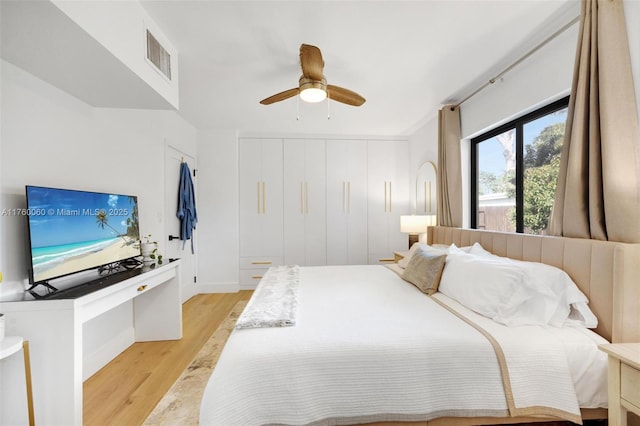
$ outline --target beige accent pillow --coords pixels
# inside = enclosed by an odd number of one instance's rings
[[[433,254],[427,253],[421,249],[417,249],[413,255],[402,275],[403,279],[413,284],[426,294],[431,295],[437,291],[445,264],[447,254]]]

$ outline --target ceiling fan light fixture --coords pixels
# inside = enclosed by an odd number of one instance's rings
[[[286,90],[261,100],[259,104],[268,105],[288,99],[299,95],[299,98],[306,102],[317,103],[327,99],[349,105],[358,107],[365,103],[366,99],[357,93],[345,88],[333,85],[328,85],[323,73],[324,62],[319,48],[311,45],[302,44],[300,48],[300,64],[302,71],[298,87]]]
[[[326,97],[326,93],[324,90],[317,88],[307,88],[300,92],[300,97],[303,101],[311,103],[315,103],[323,101]]]
[[[300,97],[303,101],[311,103],[315,103],[323,101],[327,97],[326,86],[326,81],[324,78],[320,81],[309,79],[302,76],[299,82]]]

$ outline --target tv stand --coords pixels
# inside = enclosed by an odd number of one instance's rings
[[[71,296],[2,302],[2,311],[5,316],[8,335],[20,335],[30,341],[34,408],[37,423],[56,425],[82,425],[83,403],[83,324],[129,301],[133,304],[133,332],[135,341],[179,340],[182,336],[182,311],[180,277],[180,261],[174,261],[88,293],[75,297]]]
[[[58,290],[57,288],[51,285],[50,285],[48,281],[40,281],[42,282],[33,283],[26,291],[30,292],[32,291],[40,285],[45,287],[51,292],[57,292]]]

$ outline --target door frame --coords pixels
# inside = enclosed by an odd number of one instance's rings
[[[163,168],[165,171],[165,177],[163,185],[163,205],[166,214],[168,207],[167,190],[169,175],[167,172],[167,167],[169,158],[177,153],[182,159],[186,158],[189,165],[193,164],[191,171],[193,174],[197,169],[197,157],[187,152],[165,139],[164,160]],[[197,231],[193,230],[195,252],[193,256],[192,263],[193,270],[192,275],[196,280],[195,284],[192,281],[191,274],[187,275],[183,269],[182,276],[182,281],[188,280],[181,283],[181,298],[182,304],[195,295],[199,293],[197,280],[198,264],[197,235]],[[168,228],[170,220],[168,218],[164,222],[165,251],[168,252],[169,248],[168,244],[169,242],[168,238],[172,230]],[[194,175],[193,177],[194,189],[197,199],[197,183]],[[181,269],[187,268],[186,262],[182,262]],[[187,246],[191,243],[187,241]]]

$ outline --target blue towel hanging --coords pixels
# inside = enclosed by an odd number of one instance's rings
[[[191,248],[192,254],[194,253],[193,238],[193,231],[196,227],[197,219],[195,196],[193,184],[190,171],[187,163],[183,161],[181,164],[178,199],[178,207],[176,215],[181,222],[180,238],[183,242],[183,250],[187,239],[191,239]]]

